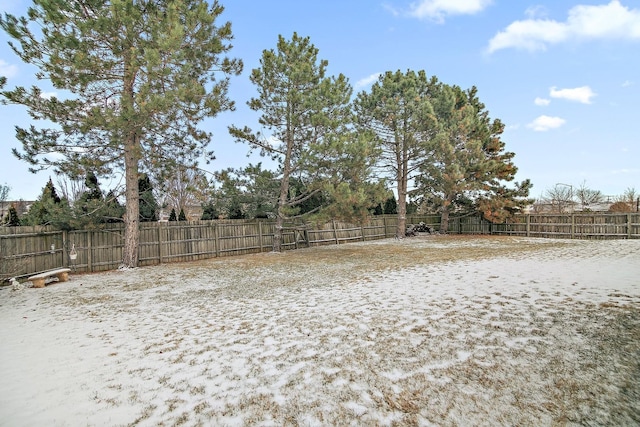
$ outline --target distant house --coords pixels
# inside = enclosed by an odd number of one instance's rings
[[[8,201],[0,202],[0,221],[5,218],[8,213],[10,207],[14,204],[19,217],[20,217],[27,213],[31,206],[33,205],[34,201],[28,201],[20,200],[18,201]]]
[[[605,201],[597,203],[593,203],[585,206],[578,202],[566,201],[560,203],[556,203],[547,201],[537,202],[529,208],[529,213],[568,213],[591,212],[608,212],[613,202],[613,197],[608,196],[604,198]]]

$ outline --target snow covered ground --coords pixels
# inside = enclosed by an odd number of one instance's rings
[[[404,240],[387,240],[307,249],[279,254],[270,253],[86,275],[72,275],[69,282],[51,284],[43,289],[0,289],[0,426],[157,425],[290,425],[313,426],[336,425],[638,425],[640,416],[640,240],[586,241],[485,237],[423,236]]]

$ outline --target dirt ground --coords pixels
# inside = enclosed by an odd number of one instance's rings
[[[0,289],[0,426],[155,425],[365,426],[640,425],[640,240],[584,241],[495,237],[421,236],[402,240],[391,239],[178,264],[171,264],[89,275],[72,275],[69,282],[49,284],[45,289]]]

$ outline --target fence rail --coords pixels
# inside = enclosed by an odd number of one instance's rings
[[[10,277],[22,277],[66,265],[80,272],[94,272],[117,269],[122,260],[124,227],[120,224],[112,224],[99,229],[66,231],[54,230],[49,227],[0,227],[0,282]],[[268,220],[215,220],[203,221],[159,223],[142,223],[140,227],[139,259],[142,266],[271,251],[275,224]],[[458,234],[478,234],[515,235],[531,237],[609,239],[616,238],[640,238],[640,213],[612,214],[565,214],[564,215],[535,214],[518,216],[505,224],[493,224],[477,216],[451,217],[447,232]],[[292,224],[286,227],[283,234],[283,248],[290,250],[305,247],[338,244],[395,237],[398,220],[395,215],[372,216],[366,223],[360,225],[331,221],[313,226]],[[436,215],[407,215],[407,224],[424,223],[440,232],[440,217]],[[69,255],[73,248],[77,256],[73,261]]]

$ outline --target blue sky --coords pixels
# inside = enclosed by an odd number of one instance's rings
[[[245,103],[257,93],[248,78],[252,68],[258,67],[262,50],[275,48],[279,33],[289,39],[294,32],[309,37],[319,50],[319,57],[329,61],[329,74],[346,74],[356,91],[367,90],[378,74],[387,71],[423,70],[446,83],[467,88],[475,85],[492,118],[499,118],[508,126],[503,136],[507,149],[516,153],[514,161],[519,170],[516,180],[531,179],[534,185],[531,196],[538,197],[555,184],[586,185],[607,195],[621,194],[630,186],[640,191],[640,105],[640,0],[545,0],[541,1],[485,0],[326,0],[322,2],[291,0],[220,0],[226,9],[222,17],[232,23],[235,39],[231,55],[244,61],[245,69],[241,76],[232,79],[230,94],[238,109],[206,121],[201,125],[214,133],[212,145],[218,159],[207,167],[211,170],[242,166],[262,160],[257,155],[247,158],[248,146],[234,142],[226,130],[228,125],[257,127],[257,115],[249,110]],[[11,148],[18,147],[13,128],[16,124],[29,125],[29,117],[21,106],[3,106],[0,118],[0,183],[11,185],[10,199],[36,199],[52,172],[30,174],[25,164],[11,156]],[[0,74],[8,77],[8,87],[34,84],[34,69],[21,63],[6,44],[7,38],[3,32],[0,36]],[[30,3],[24,0],[0,0],[0,11],[22,15]],[[56,91],[42,82],[44,92]]]

